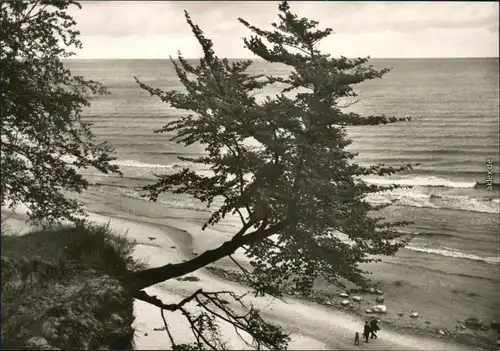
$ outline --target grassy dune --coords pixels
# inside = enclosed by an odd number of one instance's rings
[[[133,321],[133,300],[131,295],[125,290],[128,272],[141,266],[131,256],[135,243],[112,232],[108,226],[99,226],[82,223],[74,227],[64,227],[34,232],[24,235],[18,235],[7,227],[2,228],[2,348],[15,349],[23,348],[34,349],[90,349],[129,349],[133,347],[134,331],[131,326]]]

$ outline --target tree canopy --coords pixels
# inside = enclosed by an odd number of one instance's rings
[[[188,194],[210,205],[217,198],[223,198],[223,206],[213,208],[212,215],[203,228],[216,223],[229,214],[238,214],[242,227],[229,241],[186,262],[135,272],[139,289],[192,272],[244,248],[252,266],[249,283],[257,294],[281,296],[286,287],[291,287],[297,294],[310,295],[315,280],[320,278],[337,285],[346,280],[363,286],[367,281],[366,274],[358,264],[374,260],[373,255],[392,255],[407,243],[397,230],[408,222],[389,222],[376,214],[383,206],[375,206],[365,200],[368,194],[392,189],[396,186],[377,186],[363,182],[363,176],[374,175],[381,176],[411,169],[411,164],[395,168],[383,165],[363,166],[354,162],[356,154],[345,149],[351,142],[347,135],[346,126],[388,124],[409,119],[383,116],[363,116],[345,110],[346,104],[358,97],[353,86],[367,80],[380,79],[389,69],[378,70],[368,64],[369,58],[349,59],[345,57],[334,58],[318,49],[319,42],[332,34],[332,29],[319,29],[319,23],[293,14],[285,1],[279,7],[279,20],[270,31],[257,28],[243,19],[238,20],[254,34],[243,43],[254,54],[267,62],[286,65],[291,71],[287,76],[251,74],[247,70],[252,64],[251,60],[235,61],[217,57],[211,42],[185,12],[186,19],[203,50],[203,56],[195,66],[180,54],[176,60],[170,59],[185,90],[162,90],[147,85],[136,78],[142,88],[176,109],[189,111],[189,115],[180,117],[156,131],[174,133],[172,140],[184,145],[199,143],[206,146],[206,155],[202,157],[178,157],[184,161],[211,166],[213,176],[201,175],[189,167],[168,175],[157,174],[157,182],[144,188],[149,199],[155,201],[162,192],[171,191],[177,194]],[[276,83],[284,88],[279,94],[259,100],[256,95]],[[281,348],[287,342],[282,336],[272,348]],[[141,292],[143,300],[155,303],[154,299]]]
[[[1,133],[1,206],[8,205],[13,208],[22,203],[28,205],[30,218],[35,221],[52,222],[62,219],[74,220],[84,213],[78,201],[68,197],[65,191],[80,192],[87,188],[88,183],[77,169],[92,167],[103,173],[119,173],[117,166],[111,165],[113,149],[105,143],[97,142],[91,130],[91,124],[82,120],[81,115],[84,108],[90,105],[91,97],[107,93],[99,83],[77,76],[73,76],[62,60],[73,55],[73,49],[79,49],[82,45],[78,38],[79,32],[74,29],[76,23],[67,11],[70,6],[81,6],[74,1],[48,0],[30,1],[1,1],[0,36],[2,40],[2,47],[0,51]]]

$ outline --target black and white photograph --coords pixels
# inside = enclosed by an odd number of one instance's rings
[[[500,346],[500,122],[499,1],[174,1],[5,0],[0,2],[1,232],[1,349],[9,350],[393,350],[452,351],[497,350]]]

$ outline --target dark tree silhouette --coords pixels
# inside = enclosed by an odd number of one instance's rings
[[[203,57],[195,67],[181,55],[172,62],[185,91],[165,91],[148,86],[136,78],[141,87],[176,109],[190,111],[189,115],[169,123],[155,133],[173,132],[175,142],[187,145],[199,143],[206,145],[207,155],[195,158],[179,157],[183,161],[209,165],[213,171],[213,176],[200,175],[188,167],[170,175],[157,175],[157,183],[145,187],[148,199],[155,201],[161,192],[172,191],[177,194],[188,194],[210,205],[215,198],[223,198],[223,206],[216,208],[203,228],[216,223],[229,214],[238,214],[241,220],[241,228],[231,240],[186,262],[138,271],[135,276],[138,289],[190,273],[244,248],[253,268],[248,274],[250,284],[257,294],[280,296],[290,286],[299,294],[310,295],[315,279],[321,278],[333,284],[340,284],[342,278],[362,286],[368,282],[365,273],[357,265],[374,260],[367,255],[392,255],[408,242],[395,230],[408,222],[387,222],[376,214],[384,206],[373,206],[365,200],[367,194],[395,188],[369,185],[360,178],[367,175],[384,175],[411,169],[411,165],[394,168],[383,165],[364,167],[353,162],[356,155],[345,148],[352,142],[347,138],[346,126],[386,124],[409,119],[383,116],[365,116],[344,112],[345,102],[358,97],[352,86],[368,80],[381,78],[388,70],[377,70],[367,64],[368,58],[348,59],[344,57],[334,58],[317,50],[317,44],[332,33],[331,29],[319,30],[317,22],[290,13],[288,3],[280,4],[279,23],[272,23],[273,30],[261,30],[242,19],[238,20],[255,34],[244,41],[246,48],[267,62],[285,64],[291,71],[287,78],[265,75],[253,75],[246,72],[252,61],[229,62],[216,56],[212,43],[186,13],[186,19],[203,50]],[[268,334],[251,334],[256,341],[273,340],[265,345],[280,349],[286,346],[286,336],[277,328]],[[277,82],[284,87],[281,93],[258,102],[254,94]],[[164,308],[164,303],[142,291],[136,297]],[[169,311],[181,308],[182,304],[169,306]],[[338,232],[344,233],[349,240],[340,240]],[[204,292],[199,291],[187,299],[195,299]],[[215,305],[227,312],[227,307],[219,302]],[[199,329],[193,328],[194,335],[202,334]],[[215,349],[221,345],[205,344]],[[200,305],[211,302],[197,300]],[[201,347],[197,344],[183,347]]]
[[[76,216],[84,214],[78,201],[68,198],[64,191],[80,192],[87,187],[87,181],[76,171],[80,168],[93,167],[103,173],[119,173],[116,166],[110,165],[112,148],[104,143],[97,143],[88,123],[81,120],[82,109],[90,104],[91,96],[107,93],[99,83],[71,75],[61,60],[72,55],[72,49],[82,47],[78,37],[79,32],[73,29],[76,23],[66,11],[70,6],[81,6],[74,1],[42,0],[38,1],[1,1],[0,35],[2,42],[0,53],[1,135],[1,206],[8,204],[12,209],[21,202],[28,206],[30,218],[35,221],[53,222],[62,219],[75,220]]]

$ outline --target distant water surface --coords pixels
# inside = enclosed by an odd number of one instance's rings
[[[373,127],[351,127],[348,132],[353,141],[352,150],[360,153],[356,161],[364,164],[383,163],[397,165],[405,163],[422,163],[412,172],[383,179],[371,177],[370,182],[415,185],[411,188],[371,196],[370,201],[382,203],[397,199],[396,206],[386,213],[392,219],[411,219],[416,223],[404,230],[420,233],[408,248],[413,252],[428,255],[464,260],[471,263],[491,265],[499,263],[499,112],[499,59],[405,59],[401,60],[373,60],[372,64],[379,68],[392,67],[392,71],[381,80],[371,81],[356,87],[360,95],[360,101],[350,109],[363,114],[380,114],[412,117],[412,122]],[[85,119],[93,123],[93,130],[99,139],[108,141],[117,148],[120,165],[125,174],[124,178],[95,175],[91,178],[94,184],[93,191],[139,198],[139,187],[152,178],[152,172],[172,172],[184,163],[176,158],[180,155],[201,155],[204,151],[202,146],[183,147],[168,140],[171,135],[153,134],[153,130],[184,113],[173,109],[139,88],[133,76],[154,87],[165,89],[182,89],[170,62],[166,60],[75,60],[66,62],[72,72],[101,82],[111,90],[111,95],[98,98],[85,113]],[[183,208],[206,212],[206,207],[186,197],[168,195],[161,200],[173,209]],[[288,73],[287,67],[257,62],[251,67],[250,72],[283,75]],[[493,161],[494,190],[486,190],[486,159]],[[272,94],[280,90],[271,88],[264,93]],[[209,171],[198,168],[199,173]]]

